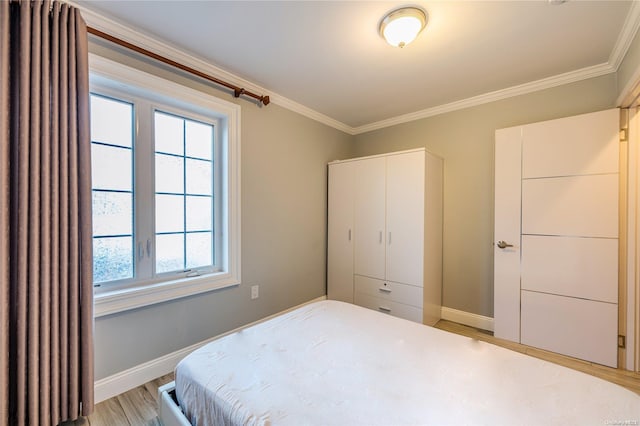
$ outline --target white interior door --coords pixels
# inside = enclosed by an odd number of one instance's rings
[[[494,255],[494,335],[500,338],[520,343],[520,255],[521,223],[521,127],[496,130],[495,149],[495,219],[494,232],[495,236]],[[497,246],[499,241],[510,246],[502,248]]]
[[[386,187],[385,178],[386,160],[383,156],[354,162],[355,184],[355,274],[381,279],[385,279],[385,195]]]
[[[424,208],[425,156],[423,152],[414,152],[397,155],[387,157],[387,171],[386,238],[387,242],[386,267],[386,279],[392,281],[423,287],[424,229]]]
[[[328,188],[328,269],[328,299],[353,303],[354,297],[354,285],[353,281],[354,261],[353,227],[354,219],[354,166],[352,162],[331,164],[329,167]]]
[[[521,343],[612,366],[617,364],[618,240],[619,143],[618,138],[619,111],[615,109],[496,131],[495,300],[495,322],[496,336],[516,341],[517,334]],[[507,247],[498,241],[510,242],[515,247]]]

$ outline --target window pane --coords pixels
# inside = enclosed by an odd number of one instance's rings
[[[93,278],[94,284],[107,281],[131,278],[133,277],[133,258],[132,237],[118,237],[114,238],[94,238],[93,247]]]
[[[212,195],[212,162],[199,160],[186,159],[186,192],[189,194],[193,194]]]
[[[169,153],[180,155],[184,155],[184,135],[183,130],[184,124],[184,120],[175,116],[166,114],[159,112],[154,112],[155,136],[155,151]]]
[[[127,147],[132,147],[133,109],[132,104],[91,94],[91,141],[98,142]]]
[[[102,145],[93,143],[92,146],[92,188],[97,189],[119,190],[132,191],[132,150],[127,148],[122,148]]]
[[[186,237],[187,239],[187,262],[186,267],[189,268],[208,266],[212,264],[212,234],[209,232],[204,232],[202,233],[187,233]]]
[[[167,195],[157,194],[155,210],[156,214],[156,233],[175,232],[184,232],[184,197],[181,195]]]
[[[212,230],[212,197],[199,197],[187,196],[186,201],[186,231],[208,231]]]
[[[212,160],[213,134],[213,126],[188,120],[185,122],[186,140],[186,155],[192,157],[200,158],[208,160]]]
[[[161,154],[156,154],[155,172],[156,180],[155,191],[159,192],[176,193],[180,194],[184,193],[184,159],[179,157],[172,156]]]
[[[172,234],[156,235],[156,273],[161,273],[166,272],[184,270],[184,234],[180,233],[181,234]]]
[[[133,105],[123,101],[92,94],[91,99],[92,176],[93,244],[94,249],[93,268],[94,283],[133,278],[134,273],[133,242],[133,118]]]
[[[132,235],[132,219],[133,215],[132,200],[132,193],[127,193],[93,191],[93,236],[99,236]]]

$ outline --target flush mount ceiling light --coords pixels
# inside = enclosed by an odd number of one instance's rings
[[[415,7],[404,7],[395,10],[387,14],[380,23],[379,30],[381,35],[390,45],[401,48],[412,42],[425,27],[428,19],[427,13],[423,10]]]

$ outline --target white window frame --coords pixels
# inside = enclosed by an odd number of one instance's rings
[[[241,252],[240,135],[240,106],[213,96],[119,63],[94,54],[89,54],[91,91],[99,94],[112,95],[124,94],[125,98],[141,98],[160,104],[158,109],[166,111],[166,105],[174,105],[177,109],[206,111],[206,115],[215,118],[215,132],[216,142],[221,148],[215,151],[220,155],[220,193],[214,195],[222,200],[216,213],[220,220],[216,220],[214,232],[219,235],[220,247],[216,246],[221,271],[194,277],[183,277],[168,280],[161,275],[150,281],[138,281],[132,287],[130,279],[128,285],[108,284],[97,287],[94,293],[94,317],[98,317],[150,305],[200,293],[237,285],[241,283]],[[134,241],[134,254],[137,253],[137,241]]]

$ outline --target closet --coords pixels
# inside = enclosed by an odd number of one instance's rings
[[[333,162],[329,164],[328,217],[328,298],[352,303],[417,322],[433,324],[440,318],[442,275],[442,188],[443,160],[421,149]]]

